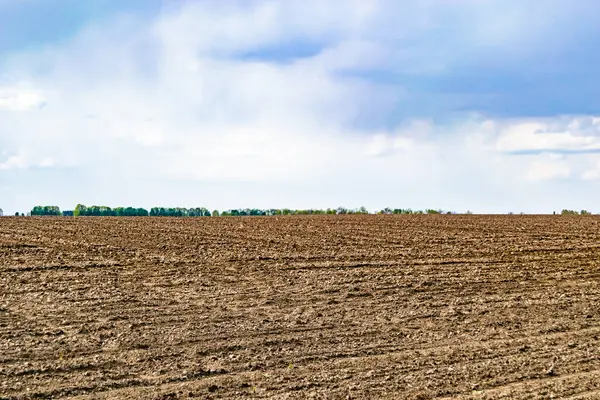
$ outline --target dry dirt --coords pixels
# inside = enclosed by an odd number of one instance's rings
[[[0,398],[148,398],[153,399],[206,398],[450,398],[497,399],[600,398],[600,218],[548,216],[357,216],[206,218],[190,219],[132,218],[0,218]]]

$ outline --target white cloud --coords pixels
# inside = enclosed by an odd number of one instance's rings
[[[558,179],[565,179],[571,177],[571,169],[568,163],[560,157],[554,157],[550,156],[542,156],[542,159],[539,159],[532,162],[526,174],[526,178],[531,181],[546,181]]]
[[[3,161],[0,162],[0,170],[13,170],[33,168],[50,168],[56,166],[55,160],[50,157],[44,157],[37,159],[33,159],[23,153],[19,153],[8,157]]]
[[[13,111],[24,111],[29,110],[43,106],[46,102],[46,100],[40,91],[33,89],[15,86],[17,87],[0,87],[0,109],[3,108]]]
[[[600,180],[600,156],[594,154],[593,158],[581,174],[581,179],[585,181],[596,181]]]
[[[538,152],[548,152],[557,151],[561,152],[578,151],[600,151],[600,129],[591,134],[585,135],[580,132],[582,121],[575,118],[570,121],[565,131],[549,131],[549,123],[544,121],[529,121],[515,124],[505,129],[500,135],[496,143],[496,147],[499,151],[508,152],[529,152],[533,151]]]
[[[587,181],[591,181],[600,180],[600,168],[596,168],[587,171],[582,174],[582,179]]]
[[[29,165],[28,164],[24,158],[16,155],[13,155],[4,161],[0,163],[0,170],[19,169],[25,168]]]
[[[275,1],[188,2],[184,8],[174,8],[160,19],[154,27],[154,31],[167,49],[179,48],[178,55],[188,56],[188,51],[204,54],[215,54],[220,56],[297,40],[329,43],[337,39],[358,36],[368,31],[375,19],[380,18],[384,2],[376,0],[347,0],[342,8],[337,2],[326,2],[318,0],[290,0],[285,2]]]
[[[252,206],[333,207],[337,205],[379,207],[392,206],[507,211],[516,204],[552,201],[544,194],[532,193],[527,180],[546,181],[570,176],[584,167],[569,159],[512,157],[505,152],[523,151],[596,149],[595,122],[579,122],[563,128],[561,121],[517,121],[468,119],[445,125],[418,118],[393,127],[369,126],[364,117],[394,106],[398,98],[409,95],[401,88],[365,79],[360,73],[396,65],[401,71],[445,69],[445,64],[432,55],[418,55],[409,46],[403,53],[394,49],[397,29],[426,29],[428,18],[413,18],[416,6],[406,6],[402,13],[390,15],[387,2],[358,0],[340,4],[314,0],[310,2],[186,2],[183,9],[169,10],[152,22],[124,19],[88,28],[72,39],[39,53],[20,53],[10,58],[0,71],[21,77],[32,84],[0,91],[0,105],[15,111],[47,105],[37,113],[0,113],[0,149],[6,156],[1,160],[3,197],[13,199],[5,211],[48,201],[71,207],[78,202],[153,205],[203,205],[222,208]],[[243,57],[247,53],[293,42],[315,42],[323,48],[316,55],[282,63]],[[73,176],[57,172],[52,187],[42,190],[45,183],[31,168],[75,167]],[[401,63],[415,55],[418,63]]]
[[[415,149],[415,142],[411,138],[403,137],[399,135],[381,133],[373,135],[369,144],[368,143],[366,154],[372,156],[391,156],[398,152],[408,152]]]

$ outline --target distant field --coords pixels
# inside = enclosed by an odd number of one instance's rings
[[[435,216],[350,215],[322,216],[202,218],[0,218],[0,398],[190,398],[427,398],[445,397],[497,399],[570,397],[600,399],[600,217],[439,215]]]

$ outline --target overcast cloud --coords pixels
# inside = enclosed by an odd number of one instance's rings
[[[438,208],[479,212],[550,212],[564,208],[587,209],[597,212],[600,176],[600,85],[595,70],[600,52],[599,4],[594,1],[517,1],[433,0],[417,2],[383,0],[313,1],[250,1],[98,2],[0,0],[0,206],[6,212],[27,211],[37,204],[74,208],[75,204],[197,206],[222,209],[244,207],[366,207],[372,210],[387,207]],[[43,13],[59,14],[58,22],[46,22]]]

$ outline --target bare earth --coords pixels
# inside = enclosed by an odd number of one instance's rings
[[[600,398],[600,218],[547,216],[443,216],[344,216],[169,219],[152,218],[0,218],[0,398],[147,398],[154,399],[205,398],[452,398],[497,399]]]

